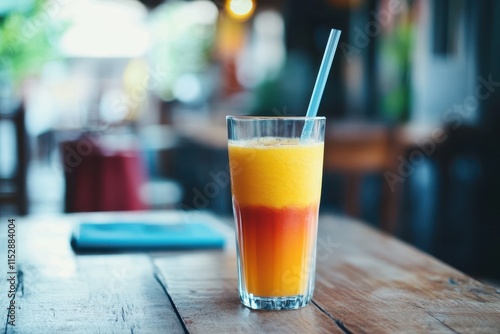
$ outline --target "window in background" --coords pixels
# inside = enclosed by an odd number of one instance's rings
[[[256,14],[253,23],[251,33],[251,37],[237,61],[238,69],[238,79],[245,87],[252,88],[267,80],[273,80],[277,78],[284,65],[286,57],[286,52],[284,42],[284,24],[282,16],[279,12],[272,10],[263,10]]]
[[[150,64],[163,75],[156,77],[155,92],[165,101],[176,99],[185,103],[202,103],[209,97],[211,86],[207,75],[212,56],[212,50],[214,43],[218,13],[217,7],[210,1],[199,0],[190,2],[168,2],[155,9],[151,14],[150,27],[152,38],[152,44],[150,52]]]
[[[414,51],[412,55],[411,71],[412,97],[411,105],[412,113],[410,118],[413,122],[421,124],[443,125],[450,121],[456,111],[452,111],[455,107],[462,104],[467,96],[474,96],[474,90],[479,82],[477,80],[477,58],[475,45],[478,33],[478,25],[475,21],[479,5],[475,2],[462,0],[449,1],[451,2],[431,1],[417,1],[419,14],[415,24],[415,34]],[[477,123],[479,116],[479,107],[464,117],[459,116],[462,123],[471,125]]]
[[[72,0],[65,4],[59,19],[70,22],[68,29],[62,37],[60,43],[63,54],[68,57],[93,58],[128,58],[139,57],[145,54],[149,46],[149,35],[146,27],[147,11],[145,7],[137,1],[127,0],[108,1],[90,0]]]

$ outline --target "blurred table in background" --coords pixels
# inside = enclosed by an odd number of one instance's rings
[[[398,169],[402,159],[407,159],[410,151],[417,147],[417,143],[432,140],[434,129],[426,127],[403,126],[393,127],[383,124],[369,123],[339,122],[329,121],[325,133],[325,144],[324,173],[339,173],[345,180],[344,187],[341,191],[343,199],[344,212],[351,217],[361,218],[361,192],[362,178],[368,174],[375,174],[383,178],[381,190],[377,197],[381,199],[380,212],[380,228],[393,234],[398,227],[399,211],[402,183],[396,181],[391,185],[385,178],[385,172],[392,173],[392,178],[397,177],[400,173]],[[222,124],[207,124],[199,125],[191,123],[178,127],[179,136],[196,147],[203,148],[206,152],[210,152],[212,159],[218,154],[227,154],[227,128]],[[209,170],[217,169],[212,166]],[[434,147],[438,144],[434,140]]]
[[[423,253],[359,222],[338,216],[324,216],[320,218],[317,257],[316,289],[312,303],[297,311],[252,311],[240,304],[237,289],[236,253],[232,219],[225,219],[201,212],[158,211],[156,212],[72,214],[53,216],[30,216],[16,220],[16,248],[17,292],[15,296],[15,327],[2,323],[6,333],[112,332],[125,333],[221,333],[292,332],[321,333],[396,332],[497,332],[500,327],[500,290],[481,283]],[[84,221],[132,221],[155,222],[204,221],[226,237],[225,250],[201,251],[143,252],[113,254],[74,254],[69,242],[73,224]],[[7,280],[2,280],[0,299],[1,305],[9,305]],[[1,307],[0,319],[7,320],[7,307]],[[0,233],[0,244],[5,245],[7,237],[5,230]],[[1,254],[5,260],[6,247],[2,247]]]

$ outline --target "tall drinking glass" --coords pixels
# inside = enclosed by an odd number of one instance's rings
[[[278,310],[283,309],[296,309],[307,305],[312,298],[314,288],[316,247],[318,216],[321,189],[324,143],[325,117],[245,117],[227,116],[228,134],[228,145],[231,179],[232,198],[236,227],[238,270],[240,299],[245,306],[254,309]]]

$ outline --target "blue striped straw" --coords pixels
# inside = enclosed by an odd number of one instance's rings
[[[336,29],[332,29],[329,37],[323,58],[320,67],[313,91],[307,112],[306,117],[315,117],[317,113],[329,73],[339,41],[341,33],[341,31]],[[301,135],[301,141],[305,141],[309,139],[312,133],[313,121],[307,120]]]

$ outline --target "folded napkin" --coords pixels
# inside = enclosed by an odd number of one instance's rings
[[[101,250],[118,251],[126,250],[171,249],[223,248],[225,240],[224,236],[206,224],[198,223],[186,223],[162,224],[135,222],[119,222],[99,223],[81,222],[73,232],[71,243],[73,247],[76,251],[97,251]]]

